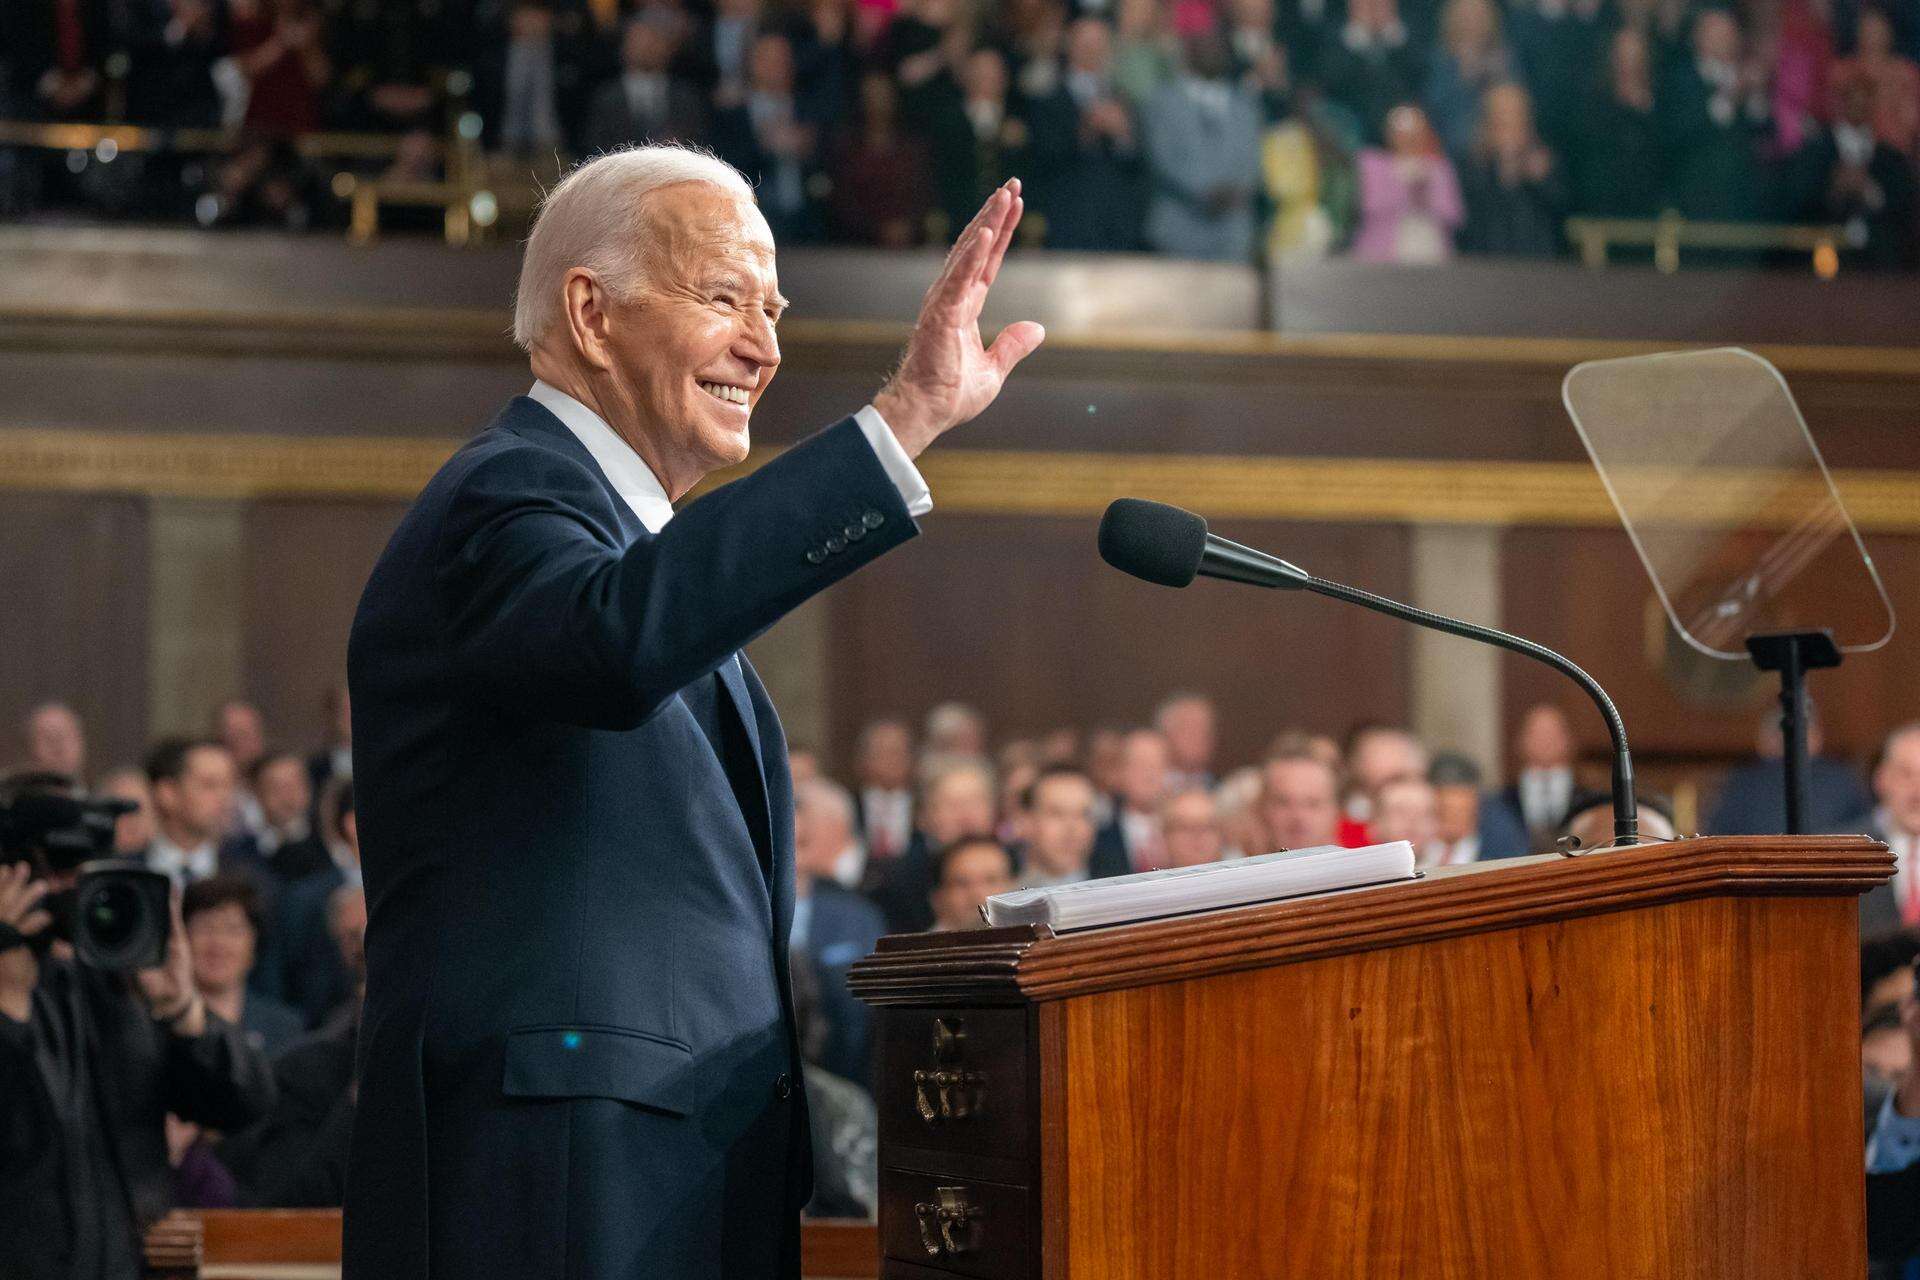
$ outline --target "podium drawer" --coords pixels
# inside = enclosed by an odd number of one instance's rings
[[[886,1259],[982,1280],[1026,1280],[1035,1274],[1031,1192],[1028,1188],[975,1180],[951,1178],[897,1169],[883,1169],[880,1178],[880,1246]]]
[[[959,1152],[1024,1162],[1032,1152],[1029,1016],[1024,1009],[887,1009],[879,1011],[879,1070],[875,1090],[882,1149],[911,1149]]]

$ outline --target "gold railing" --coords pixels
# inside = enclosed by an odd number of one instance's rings
[[[394,162],[402,156],[403,139],[397,135],[332,132],[312,132],[287,140],[298,156],[313,162],[340,162],[329,182],[333,194],[349,205],[349,238],[356,243],[369,243],[378,233],[381,207],[423,207],[441,210],[446,243],[460,247],[486,240],[503,217],[525,219],[540,195],[538,178],[530,164],[485,156],[480,145],[480,120],[472,111],[455,111],[448,133],[433,144],[445,176],[435,179],[356,173],[347,165]],[[86,153],[105,163],[127,153],[226,154],[236,149],[246,137],[240,132],[206,128],[168,128],[123,124],[50,123],[0,120],[0,145]]]
[[[1583,264],[1593,269],[1605,268],[1611,247],[1652,248],[1656,268],[1667,275],[1679,271],[1681,249],[1745,252],[1770,251],[1809,253],[1813,271],[1823,279],[1831,279],[1838,271],[1838,251],[1845,238],[1845,228],[1837,225],[1784,224],[1690,220],[1670,210],[1653,219],[1610,218],[1577,216],[1566,221],[1567,238],[1578,247]]]

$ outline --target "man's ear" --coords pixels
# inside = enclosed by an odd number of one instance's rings
[[[594,369],[605,373],[613,367],[612,335],[612,318],[608,310],[609,297],[606,288],[594,273],[584,268],[575,268],[569,271],[563,285],[563,308],[571,343],[581,359]]]

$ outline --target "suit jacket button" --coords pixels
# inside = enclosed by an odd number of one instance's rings
[[[785,1073],[781,1073],[777,1078],[774,1085],[774,1092],[777,1099],[786,1100],[791,1096],[793,1089],[791,1077]]]
[[[879,528],[884,523],[884,516],[877,511],[869,510],[862,515],[862,523],[870,530]]]
[[[850,523],[843,530],[844,535],[850,543],[865,538],[867,531],[863,523]]]
[[[820,548],[812,548],[807,551],[805,557],[808,563],[815,565],[819,565],[823,563],[826,557],[826,552]]]
[[[824,543],[826,550],[830,553],[837,554],[845,550],[847,545],[846,539],[836,534],[828,537]]]

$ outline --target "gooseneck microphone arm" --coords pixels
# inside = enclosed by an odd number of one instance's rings
[[[1307,574],[1297,587],[1458,637],[1479,640],[1534,659],[1554,668],[1577,683],[1593,702],[1607,724],[1612,746],[1612,786],[1615,844],[1632,844],[1638,840],[1637,810],[1630,757],[1624,724],[1614,702],[1599,684],[1580,667],[1562,655],[1539,644],[1493,628],[1467,622],[1407,605],[1363,590]]]
[[[1579,684],[1605,719],[1613,746],[1612,793],[1616,845],[1638,841],[1637,811],[1630,756],[1623,721],[1610,697],[1594,679],[1566,657],[1539,644],[1502,631],[1413,607],[1369,592],[1313,576],[1293,564],[1210,533],[1203,518],[1178,506],[1124,497],[1111,503],[1100,525],[1099,546],[1102,557],[1116,569],[1158,585],[1184,589],[1197,576],[1209,576],[1272,589],[1310,591],[1441,632],[1494,645],[1548,665]]]

